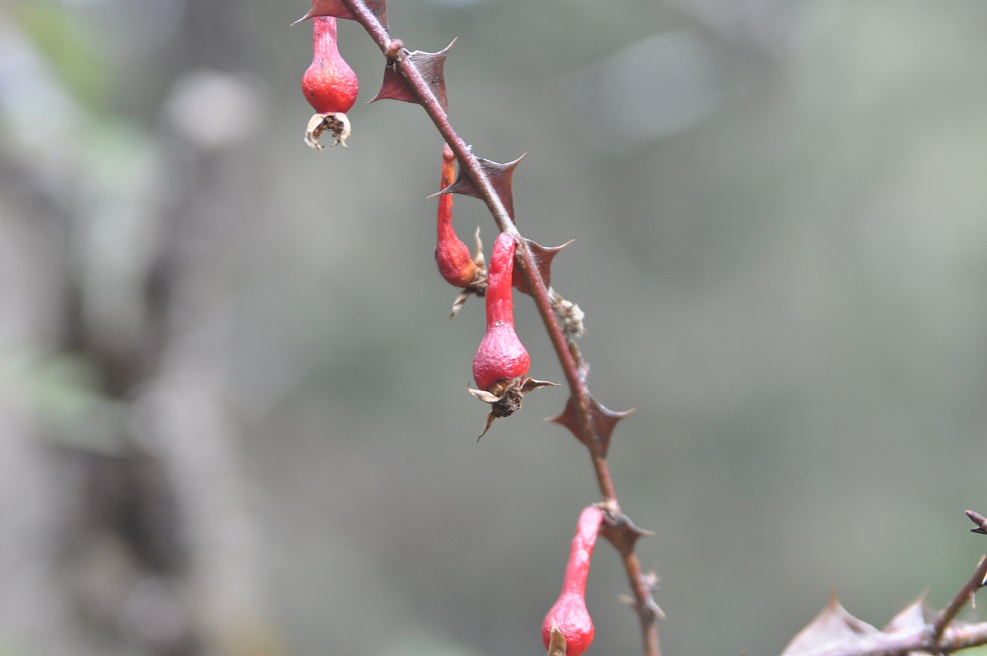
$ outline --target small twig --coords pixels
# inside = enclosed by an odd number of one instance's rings
[[[977,590],[984,586],[985,579],[987,579],[987,554],[981,559],[974,573],[964,586],[959,590],[950,603],[940,614],[936,619],[933,625],[932,640],[932,645],[938,645],[946,629],[966,604],[972,600]]]

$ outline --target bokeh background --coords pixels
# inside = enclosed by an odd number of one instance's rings
[[[455,292],[438,278],[432,258],[441,140],[419,107],[394,101],[367,105],[382,77],[381,54],[354,23],[341,24],[341,49],[363,81],[349,148],[316,153],[301,143],[310,111],[297,86],[311,56],[310,27],[287,25],[307,10],[307,0],[9,0],[0,6],[0,654],[7,656],[295,655],[468,656],[541,653],[539,622],[558,592],[575,518],[599,496],[585,452],[565,430],[542,421],[564,405],[563,389],[542,390],[476,444],[486,409],[464,391],[484,318],[475,299],[451,322],[445,318]],[[639,543],[641,562],[659,573],[662,643],[668,654],[776,654],[835,592],[852,613],[879,626],[920,593],[941,607],[967,578],[987,543],[968,532],[965,507],[987,512],[987,39],[987,2],[897,0],[609,0],[391,0],[391,31],[412,48],[438,50],[459,37],[446,66],[452,122],[479,155],[503,162],[528,152],[515,177],[515,203],[522,232],[545,245],[575,239],[554,266],[555,289],[585,309],[591,389],[611,409],[638,409],[616,431],[609,460],[626,513],[656,535]],[[637,619],[619,603],[628,586],[612,548],[600,545],[589,581],[597,654],[640,653]],[[518,298],[518,327],[539,378],[562,379],[529,301]],[[457,198],[455,223],[465,239],[479,224],[489,245],[496,229],[477,200]]]

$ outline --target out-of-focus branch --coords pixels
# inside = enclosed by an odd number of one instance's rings
[[[964,586],[958,591],[949,605],[942,611],[933,624],[933,644],[938,644],[947,628],[955,619],[964,606],[973,600],[975,594],[982,587],[987,579],[987,554],[981,558],[979,564],[974,573]]]

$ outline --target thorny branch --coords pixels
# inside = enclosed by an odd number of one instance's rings
[[[954,597],[950,604],[944,609],[934,622],[932,639],[933,645],[939,645],[944,633],[965,605],[973,600],[976,593],[984,584],[987,579],[987,554],[981,558],[980,562],[973,575]]]
[[[946,654],[966,648],[987,644],[987,623],[971,625],[960,625],[949,627],[944,633],[938,643],[932,640],[927,627],[916,628],[906,632],[891,634],[881,634],[874,636],[863,636],[852,648],[824,649],[812,652],[810,656],[903,656],[914,652],[934,654]]]
[[[340,0],[352,17],[363,26],[407,85],[410,92],[423,108],[456,156],[461,168],[473,186],[473,192],[485,202],[500,230],[511,234],[517,242],[517,268],[525,282],[546,328],[565,375],[570,391],[570,399],[565,412],[556,420],[571,430],[588,449],[605,506],[613,517],[622,518],[619,502],[606,459],[610,431],[624,413],[612,413],[591,397],[585,378],[585,365],[560,327],[546,286],[527,241],[519,233],[512,217],[513,202],[509,193],[509,175],[516,162],[496,168],[491,167],[491,162],[481,161],[453,129],[442,101],[411,59],[413,54],[403,47],[403,43],[391,37],[387,28],[364,0]],[[656,621],[659,611],[652,597],[655,576],[643,574],[633,545],[642,532],[628,529],[634,525],[617,521],[607,536],[621,555],[634,596],[633,604],[639,616],[645,656],[660,656],[659,638]],[[504,184],[496,185],[490,174],[507,170],[507,195],[503,195]]]
[[[649,533],[636,527],[622,512],[606,460],[612,429],[625,414],[608,410],[591,396],[586,380],[588,368],[572,338],[575,334],[565,316],[574,306],[563,299],[547,284],[551,256],[560,249],[545,249],[521,237],[514,221],[511,175],[521,158],[503,165],[476,157],[449,122],[442,64],[451,46],[437,53],[409,52],[400,39],[392,39],[386,25],[386,0],[314,0],[313,9],[303,19],[323,14],[352,19],[360,23],[388,59],[385,81],[377,99],[392,98],[422,105],[460,164],[460,178],[441,193],[462,193],[483,199],[501,232],[510,234],[516,242],[516,265],[545,325],[571,391],[564,412],[553,420],[569,429],[588,449],[603,499],[600,507],[607,511],[602,533],[621,554],[634,596],[631,604],[639,614],[645,656],[661,656],[656,620],[662,614],[651,594],[657,581],[654,573],[643,574],[634,550],[636,540]],[[955,620],[966,604],[974,601],[976,592],[987,584],[987,556],[983,556],[971,577],[931,623],[919,622],[888,632],[874,630],[857,633],[862,623],[847,615],[853,639],[831,641],[826,638],[827,629],[795,647],[805,632],[796,637],[784,654],[803,656],[889,656],[915,653],[946,654],[965,648],[987,644],[987,623],[965,624]],[[987,534],[987,518],[977,513],[965,511],[978,528],[972,531]]]
[[[921,598],[904,610],[883,630],[877,630],[849,614],[833,598],[827,608],[790,643],[782,656],[908,656],[921,653],[941,655],[976,646],[987,644],[987,622],[972,624],[958,621],[957,617],[967,604],[974,605],[976,592],[987,585],[987,554],[980,559],[973,574],[954,596],[948,605],[929,619]],[[987,520],[977,513],[966,511],[968,516],[979,526],[973,532],[981,532]]]

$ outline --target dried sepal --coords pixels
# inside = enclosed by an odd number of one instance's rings
[[[517,160],[505,163],[500,163],[477,157],[477,161],[481,170],[489,180],[493,188],[500,198],[510,217],[514,218],[512,187],[513,172],[525,155],[521,155]],[[464,170],[460,168],[459,175],[453,184],[438,193],[445,194],[451,193],[464,195],[482,199],[483,197]]]
[[[448,99],[444,73],[444,66],[445,60],[455,41],[455,40],[444,49],[435,53],[416,51],[408,53],[404,60],[410,66],[414,67],[425,81],[443,111],[448,112]],[[418,104],[420,102],[396,68],[404,63],[398,58],[390,58],[386,64],[381,88],[370,102],[387,99]]]
[[[485,259],[482,248],[482,241],[480,235],[480,228],[478,225],[475,232],[476,249],[473,259],[480,273],[475,280],[463,288],[455,298],[449,317],[451,319],[456,316],[469,297],[475,295],[481,298],[485,296],[487,287],[488,280],[486,274],[486,268]]]
[[[476,293],[472,289],[464,288],[459,292],[455,298],[448,317],[450,319],[454,318],[460,311],[467,300]]]
[[[339,144],[346,147],[346,139],[350,136],[351,128],[349,120],[346,114],[341,112],[336,113],[316,114],[312,116],[306,128],[305,143],[314,149],[323,150],[323,146],[319,140],[322,134],[327,131],[331,132],[334,140],[330,147]]]
[[[496,393],[471,388],[467,390],[476,398],[492,406],[486,417],[484,428],[478,437],[477,441],[486,434],[496,419],[510,416],[522,407],[523,394],[518,383],[519,379],[513,379],[508,387]]]
[[[491,404],[498,402],[501,398],[501,397],[488,391],[475,389],[467,387],[467,391],[476,398],[486,403]]]
[[[589,412],[591,425],[595,438],[601,446],[602,456],[606,457],[614,428],[619,421],[631,413],[633,409],[620,412],[610,410],[601,404],[593,397],[589,395]],[[563,413],[549,420],[565,427],[579,440],[584,443],[578,413],[577,401],[575,395],[570,395]]]
[[[337,18],[355,20],[355,17],[342,0],[315,0],[310,10],[303,16],[290,25],[293,25],[318,16],[329,16]],[[365,0],[364,4],[386,30],[387,27],[387,15],[386,0]]]
[[[477,226],[474,234],[475,242],[475,246],[474,261],[479,268],[486,269],[485,259],[481,237],[481,231],[480,226]]]
[[[491,409],[487,415],[484,428],[478,437],[477,442],[488,431],[496,419],[510,416],[521,409],[524,396],[528,393],[541,387],[558,385],[558,383],[533,379],[527,376],[510,379],[503,379],[492,385],[489,391],[471,388],[467,388],[468,392],[477,399],[491,405]]]
[[[480,274],[469,284],[463,288],[455,298],[449,317],[451,319],[456,316],[469,297],[475,295],[481,298],[485,296],[487,287],[488,280],[486,274],[486,266],[479,226],[477,226],[475,233],[476,250],[473,256],[473,260],[477,267]]]
[[[566,647],[566,640],[564,635],[556,623],[553,622],[550,632],[550,637],[547,652],[547,656],[567,656]]]
[[[476,277],[467,285],[461,289],[452,303],[452,309],[449,313],[449,318],[451,319],[456,316],[466,303],[470,296],[478,296],[483,299],[487,292],[487,279],[486,266],[483,260],[483,253],[477,250],[477,254],[473,259],[478,269]],[[476,243],[480,244],[480,227],[476,228]]]
[[[521,390],[524,395],[536,389],[548,386],[559,386],[559,383],[548,381],[538,380],[528,377],[523,382],[521,386]]]

